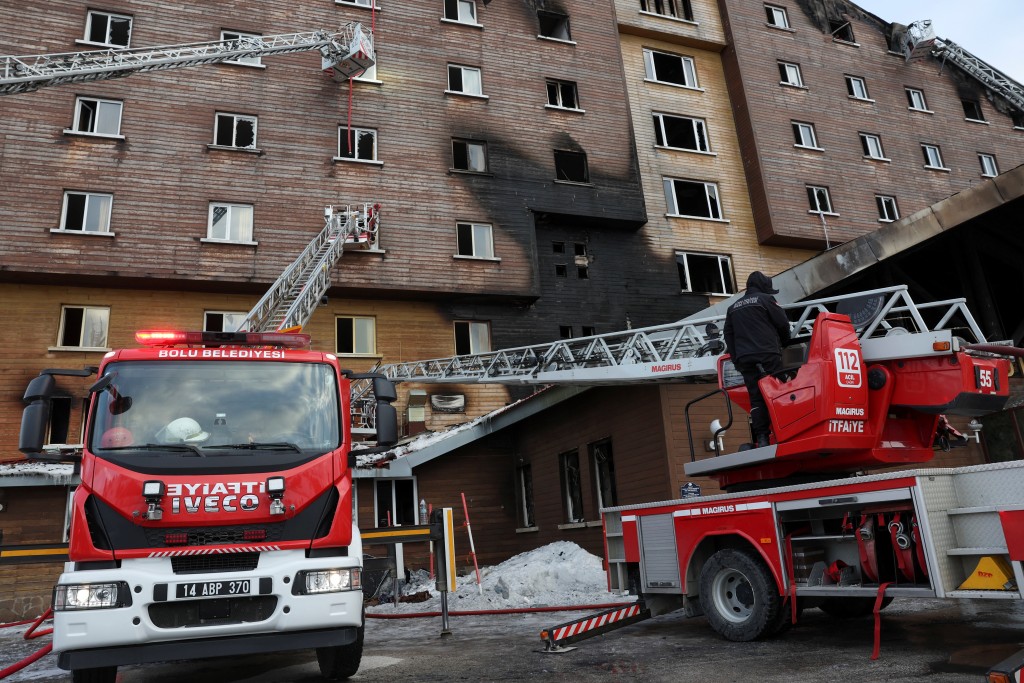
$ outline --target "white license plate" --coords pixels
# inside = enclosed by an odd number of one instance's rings
[[[252,593],[253,580],[248,579],[226,580],[180,583],[176,584],[175,598],[180,599],[185,599],[224,596],[248,595]]]

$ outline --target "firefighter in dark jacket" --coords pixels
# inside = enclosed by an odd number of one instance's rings
[[[752,430],[756,448],[769,445],[770,417],[758,384],[759,380],[767,375],[779,373],[783,370],[782,355],[782,345],[790,339],[790,326],[787,317],[772,295],[779,292],[772,288],[772,279],[758,271],[754,271],[748,276],[745,295],[728,308],[724,329],[724,336],[728,351],[736,368],[742,375],[750,397]]]

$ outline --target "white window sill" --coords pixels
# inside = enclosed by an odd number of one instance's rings
[[[816,146],[811,146],[796,144],[792,145],[796,148],[801,149],[812,151],[821,152],[825,152],[824,148]]]
[[[922,109],[908,106],[907,108],[909,111],[928,114],[932,115],[936,112],[932,111],[934,110]]]
[[[987,174],[983,173],[982,172],[981,177],[986,178],[993,178],[997,177],[998,174]]]
[[[868,155],[862,155],[865,160],[882,162],[887,163],[891,162],[891,158],[879,157],[875,157]]]
[[[69,234],[86,235],[108,237],[114,237],[116,233],[109,231],[92,231],[57,228],[51,228],[50,231],[53,234]]]
[[[781,26],[765,22],[766,27],[785,32],[792,33],[796,33],[795,29],[788,27]]]
[[[717,156],[717,153],[708,151],[699,150],[684,148],[679,148],[662,145],[654,145],[654,149],[662,149],[672,151],[677,151],[713,157]]]
[[[595,187],[594,183],[587,181],[588,182],[578,181],[573,181],[561,179],[554,179],[553,182],[557,184],[571,185],[585,187]]]
[[[894,223],[894,222],[899,219],[885,219],[882,218],[878,219],[878,222],[883,223]]]
[[[706,217],[666,213],[665,216],[671,218],[677,218],[693,220],[723,223],[727,224],[731,222],[729,219]]]
[[[201,243],[206,243],[226,245],[249,246],[258,246],[258,241],[239,241],[204,237],[199,240]]]
[[[992,125],[989,121],[977,119],[967,118],[963,119],[967,122],[986,125]]]
[[[346,250],[345,253],[348,254],[385,254],[387,251],[379,247],[373,247],[375,248],[362,249]]]
[[[227,146],[212,144],[213,143],[207,145],[208,150],[239,152],[260,155],[262,154],[262,149],[253,147],[251,148],[244,148],[232,146]]]
[[[533,533],[539,531],[539,527],[535,526],[530,527],[524,527],[518,528],[514,531],[518,534],[523,533]]]
[[[850,100],[874,104],[876,101],[870,98],[864,98],[851,95],[848,95],[848,99]]]
[[[640,10],[638,13],[642,16],[649,16],[655,18],[662,19],[692,26],[699,26],[698,22],[693,20],[661,14],[654,12]]]
[[[552,42],[576,46],[576,41],[563,39],[540,35],[538,34],[536,39]]]
[[[372,160],[356,159],[348,157],[342,157],[336,156],[331,158],[333,162],[350,163],[368,165],[383,166],[384,161],[376,160]]]
[[[95,133],[70,129],[64,129],[63,134],[65,135],[88,138],[92,138],[124,141],[126,139],[124,135],[116,134],[111,134]]]
[[[860,47],[859,43],[838,38],[833,37],[833,42],[837,44],[841,44],[853,47]]]
[[[1014,125],[1013,130],[1017,130],[1024,131],[1024,126],[1015,126]]]
[[[335,355],[340,358],[365,359],[377,359],[379,360],[383,358],[382,354],[372,353],[352,353],[336,352]]]
[[[668,82],[647,78],[643,78],[644,82],[668,86],[688,90],[699,92],[705,92],[705,89],[699,87]]]
[[[808,213],[812,215],[827,216],[839,217],[840,215],[839,213],[828,211],[824,211],[808,210]]]
[[[586,527],[599,527],[603,524],[602,523],[599,519],[595,521],[591,521],[585,522]]]
[[[951,172],[951,168],[946,167],[934,166],[925,164],[924,167],[925,169],[944,172]]]
[[[465,175],[478,176],[493,177],[493,174],[488,171],[478,171],[467,169],[461,169],[451,168],[447,171],[450,173]]]
[[[801,84],[796,84],[784,81],[779,81],[780,86],[796,89],[805,90],[805,91],[810,89],[806,86]]]
[[[587,523],[583,522],[576,522],[570,523],[556,525],[558,530],[563,530],[585,528]]]
[[[489,257],[469,255],[459,254],[454,254],[453,257],[454,259],[471,261],[480,261],[500,263],[501,261],[501,257]]]
[[[364,83],[372,85],[382,85],[384,81],[377,79],[353,78],[352,81],[358,83]]]
[[[352,2],[348,2],[344,0],[335,0],[335,4],[350,7],[362,9],[367,10],[381,11],[381,7],[374,2],[375,6],[363,5]]]
[[[97,47],[111,49],[127,49],[128,45],[121,45],[97,42],[90,41],[82,39],[77,39],[73,42],[77,45],[80,45],[92,47]]]
[[[472,23],[441,17],[441,23],[458,25],[463,26],[480,29],[483,29],[483,25],[478,23]]]
[[[550,104],[546,104],[544,109],[559,111],[576,114],[584,114],[585,110],[577,108],[564,107]]]
[[[683,294],[693,294],[709,296],[724,297],[730,297],[736,292],[718,292],[698,291],[682,289],[679,291]]]
[[[267,69],[266,65],[259,63],[250,63],[232,60],[228,60],[221,63],[242,67],[257,69]]]
[[[47,352],[73,352],[106,353],[111,351],[112,349],[108,347],[81,347],[59,346],[52,346],[47,348]]]
[[[485,100],[489,99],[489,95],[471,93],[459,91],[445,90],[444,93],[447,96],[454,96]]]

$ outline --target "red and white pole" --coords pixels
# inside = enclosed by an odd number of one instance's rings
[[[482,594],[482,586],[481,577],[478,565],[468,512],[468,508],[464,492],[462,492],[461,496],[464,509],[464,513],[466,521],[465,524],[468,532],[470,547],[478,584],[478,591],[481,596]]]

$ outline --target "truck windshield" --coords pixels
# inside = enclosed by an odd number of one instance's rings
[[[162,451],[177,456],[244,456],[271,451],[286,451],[305,454],[324,453],[340,447],[340,421],[339,388],[333,368],[327,364],[231,361],[174,361],[170,362],[121,362],[108,365],[103,376],[112,379],[99,393],[90,432],[90,450],[101,457],[130,458],[133,452],[151,455]]]

